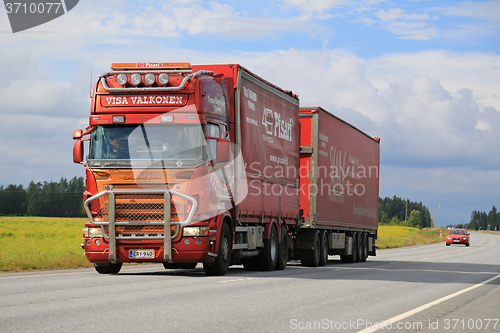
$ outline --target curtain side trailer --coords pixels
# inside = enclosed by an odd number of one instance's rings
[[[295,248],[292,254],[293,258],[300,259],[305,266],[325,265],[329,255],[340,255],[342,262],[364,262],[369,255],[376,256],[375,241],[377,237],[378,222],[380,139],[370,136],[348,123],[319,107],[300,107],[300,204],[302,218],[300,228],[296,234]]]

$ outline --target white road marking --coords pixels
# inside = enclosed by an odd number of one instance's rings
[[[406,318],[429,308],[433,306],[441,303],[460,295],[477,288],[482,286],[499,278],[500,278],[500,274],[480,283],[467,288],[444,297],[411,310],[399,315],[383,321],[384,322],[396,323],[401,321]],[[381,328],[370,327],[357,332],[358,333],[368,333],[375,332]]]

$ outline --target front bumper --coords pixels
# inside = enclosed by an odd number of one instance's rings
[[[450,239],[446,239],[446,243],[449,244],[468,244],[469,240],[468,239],[458,238],[454,238]]]
[[[209,255],[209,237],[184,237],[178,242],[172,244],[172,258],[168,262],[177,262],[181,263],[192,262],[213,262],[215,258]],[[125,262],[132,263],[156,262],[161,263],[166,262],[164,259],[164,247],[163,243],[152,243],[150,244],[117,244],[116,249],[116,262],[125,263]],[[109,244],[101,238],[86,238],[84,243],[85,254],[90,263],[109,263]],[[129,258],[129,250],[154,250],[154,258],[149,259],[143,258]],[[97,239],[100,242],[100,244],[96,244]]]

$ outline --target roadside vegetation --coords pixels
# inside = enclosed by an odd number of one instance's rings
[[[0,272],[64,269],[75,268],[92,267],[85,257],[80,245],[83,240],[82,231],[87,218],[61,218],[39,217],[0,217]]]
[[[422,229],[411,227],[380,225],[378,231],[378,237],[376,244],[378,249],[382,249],[402,247],[423,244],[437,243],[445,240],[446,235],[448,231],[446,228],[426,228]]]
[[[68,269],[91,267],[93,266],[88,262],[80,245],[83,240],[82,235],[82,230],[87,218],[19,217],[0,217],[0,272],[30,271],[39,270]],[[381,249],[433,243],[444,241],[447,230],[443,228],[426,228],[422,229],[409,227],[381,225],[379,229],[377,244],[378,248]]]

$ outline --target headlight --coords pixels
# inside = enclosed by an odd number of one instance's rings
[[[103,236],[101,227],[85,227],[87,228],[83,228],[84,236],[84,238],[102,238]]]
[[[183,236],[190,237],[208,236],[208,232],[209,228],[208,226],[203,226],[201,227],[184,227],[183,230]]]

